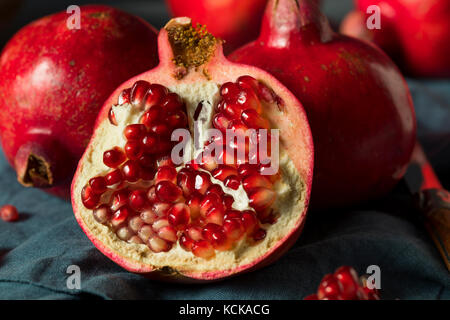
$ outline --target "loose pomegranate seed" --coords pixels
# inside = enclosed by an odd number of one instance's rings
[[[124,223],[131,214],[131,210],[127,207],[122,207],[115,211],[111,220],[111,225],[112,223],[113,227],[116,227]]]
[[[140,80],[135,83],[131,89],[130,99],[132,104],[137,107],[142,108],[144,103],[144,97],[145,97],[150,86],[151,85],[147,82],[142,80]]]
[[[147,224],[152,224],[159,218],[157,214],[152,210],[145,210],[141,212],[140,216],[141,220]]]
[[[89,181],[89,185],[91,186],[92,190],[95,194],[102,194],[107,190],[106,181],[104,177],[100,176],[92,178]]]
[[[157,235],[162,239],[171,242],[175,242],[178,240],[177,236],[177,232],[175,228],[171,226],[166,226],[159,229]]]
[[[130,207],[136,211],[140,211],[144,209],[148,204],[147,199],[147,193],[143,190],[135,190],[130,193],[129,199],[129,203]]]
[[[174,202],[181,199],[182,195],[182,189],[177,186],[171,182],[169,181],[162,181],[156,184],[156,194],[160,201],[167,202]]]
[[[238,189],[240,185],[240,181],[238,177],[235,175],[231,175],[225,179],[224,184],[225,186],[234,190],[236,190]]]
[[[120,227],[116,233],[118,237],[122,240],[126,241],[130,239],[133,235],[133,232],[127,227]]]
[[[169,223],[167,218],[160,218],[156,220],[152,225],[153,230],[158,231],[160,229],[164,227],[169,226]]]
[[[162,166],[158,168],[156,175],[156,183],[162,181],[169,181],[173,183],[176,183],[177,179],[177,172],[175,168],[171,166]]]
[[[140,167],[138,162],[134,160],[128,160],[122,167],[122,174],[125,180],[129,182],[136,182],[139,180],[140,176]]]
[[[353,268],[346,266],[342,266],[334,273],[334,277],[341,283],[341,291],[340,296],[345,300],[349,300],[356,299],[357,297],[359,286],[359,281],[358,276],[356,272]]]
[[[192,250],[193,254],[204,259],[208,259],[213,258],[215,254],[213,246],[207,241],[206,240],[203,240],[195,242],[192,246]]]
[[[147,132],[146,127],[142,124],[131,124],[127,126],[126,126],[124,130],[124,136],[125,136],[127,140],[140,140],[145,133]]]
[[[171,225],[178,229],[182,229],[186,227],[186,226],[189,222],[190,216],[190,212],[189,208],[186,204],[182,203],[179,203],[175,204],[169,209],[168,214],[168,220]]]
[[[261,229],[256,230],[253,235],[253,239],[256,241],[260,241],[264,239],[266,235],[266,231],[264,229],[260,228]]]
[[[141,228],[144,224],[144,221],[138,216],[134,216],[136,217],[131,218],[128,223],[129,228],[135,233],[137,233]]]
[[[271,206],[274,202],[276,198],[276,194],[273,190],[265,188],[257,188],[248,194],[249,198],[249,203],[251,207],[258,211],[263,210]]]
[[[330,300],[340,300],[340,287],[338,281],[334,278],[332,274],[330,274],[325,276],[323,280],[321,282],[318,291],[318,298],[321,299],[326,298]]]
[[[115,211],[127,204],[128,202],[129,191],[126,189],[123,189],[116,191],[112,194],[111,199],[111,210]]]
[[[9,222],[17,221],[19,217],[19,214],[17,209],[15,206],[9,204],[2,206],[0,209],[0,216],[2,220]]]
[[[103,155],[103,161],[105,165],[111,168],[116,168],[126,160],[126,157],[124,153],[120,148],[116,147],[113,148],[113,149],[105,151]]]
[[[107,186],[112,186],[116,184],[121,183],[123,180],[122,174],[120,169],[117,169],[113,171],[108,173],[105,177],[105,182]]]
[[[140,238],[144,243],[148,242],[149,239],[156,234],[153,230],[151,226],[147,225],[145,225],[141,227],[142,228],[138,231],[138,235]]]
[[[98,204],[100,200],[100,196],[99,195],[94,193],[91,186],[87,185],[82,189],[81,193],[81,197],[83,205],[88,209],[94,209]]]
[[[182,109],[183,105],[184,105],[183,102],[179,96],[175,93],[169,93],[162,99],[161,104],[162,108],[169,111],[174,111]]]
[[[244,235],[245,231],[243,226],[239,218],[228,218],[228,215],[226,220],[224,220],[223,227],[225,233],[227,237],[234,241],[238,240]]]
[[[259,129],[268,129],[270,125],[268,121],[264,118],[256,111],[253,109],[247,109],[242,112],[241,117],[243,121],[244,124],[250,128]]]
[[[157,236],[152,236],[148,241],[149,246],[152,251],[156,253],[162,252],[166,252],[170,250],[172,246],[166,241],[162,239]]]
[[[118,104],[120,105],[128,103],[130,103],[130,98],[131,88],[126,88],[128,89],[123,90],[119,96],[118,100]]]
[[[205,194],[207,189],[210,187],[211,183],[210,177],[208,173],[204,172],[197,172],[195,178],[195,190],[202,194]]]
[[[162,99],[168,92],[167,88],[158,84],[151,84],[144,99],[144,102],[145,110],[149,109],[158,104],[160,104]]]
[[[110,220],[111,216],[111,211],[109,207],[105,204],[104,204],[93,210],[93,215],[95,220],[100,223],[103,224],[105,224]]]

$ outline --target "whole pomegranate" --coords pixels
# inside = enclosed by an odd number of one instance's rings
[[[258,34],[259,26],[261,22],[267,0],[229,0],[225,1],[219,0],[165,0],[173,16],[187,16],[192,18],[194,24],[198,23],[203,24],[208,26],[208,30],[218,37],[225,41],[224,47],[226,52],[230,52],[234,49],[256,38]]]
[[[42,18],[22,28],[6,45],[0,58],[0,134],[5,155],[17,173],[19,182],[26,186],[39,187],[59,196],[68,197],[70,184],[76,165],[86,146],[92,133],[95,119],[103,102],[118,85],[130,77],[156,65],[157,59],[156,31],[150,25],[138,18],[116,9],[104,6],[82,6],[80,12],[80,28],[70,28],[69,18],[72,14],[62,12]]]
[[[269,1],[259,38],[232,53],[229,57],[232,61],[253,65],[270,72],[293,92],[305,107],[313,134],[316,150],[313,200],[313,207],[320,208],[353,204],[370,199],[388,192],[402,176],[410,159],[415,141],[416,127],[415,115],[409,90],[404,79],[390,59],[380,50],[358,40],[337,34],[332,31],[326,18],[312,0],[279,0]]]
[[[72,184],[72,203],[76,219],[93,244],[116,263],[133,272],[169,280],[198,281],[215,280],[257,268],[274,261],[294,243],[302,229],[309,200],[313,162],[312,137],[304,110],[294,95],[268,73],[254,67],[231,63],[223,56],[221,42],[201,27],[193,27],[189,18],[177,18],[170,21],[159,33],[159,66],[127,81],[117,88],[104,105],[98,117],[94,133],[80,162]]]
[[[341,33],[374,42],[384,50],[410,75],[428,77],[450,77],[450,0],[355,0],[356,10],[348,15],[341,26]],[[367,18],[374,12],[367,13],[367,8],[372,5],[377,5],[381,12],[381,29],[375,29],[369,30],[366,25]]]

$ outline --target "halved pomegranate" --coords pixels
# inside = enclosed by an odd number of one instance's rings
[[[131,79],[119,87],[106,102],[99,115],[93,136],[80,162],[72,184],[72,203],[77,221],[96,247],[118,264],[130,271],[151,276],[161,275],[182,280],[214,280],[256,268],[273,261],[292,245],[301,232],[309,200],[313,165],[313,145],[309,126],[302,106],[288,90],[270,75],[256,68],[232,63],[224,59],[221,43],[202,27],[193,27],[189,18],[178,18],[170,21],[159,35],[160,66]]]

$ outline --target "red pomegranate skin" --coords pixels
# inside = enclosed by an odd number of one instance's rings
[[[355,0],[356,11],[349,15],[341,27],[341,31],[345,34],[372,41],[378,45],[392,57],[408,75],[423,77],[450,77],[450,0]],[[381,12],[381,29],[367,30],[365,20],[372,14],[367,14],[367,8],[372,5],[379,5]],[[355,21],[353,26],[348,25],[349,21]]]
[[[356,204],[387,193],[401,178],[410,160],[416,136],[416,122],[411,96],[404,79],[392,61],[380,50],[361,41],[334,33],[325,17],[310,0],[300,0],[297,7],[295,0],[269,1],[259,38],[229,55],[230,60],[257,66],[271,73],[290,89],[304,105],[312,130],[315,147],[315,173],[313,182],[312,201],[313,208],[325,208]]]
[[[116,87],[129,78],[155,66],[158,61],[157,55],[156,30],[145,21],[117,9],[105,6],[81,6],[81,28],[72,30],[67,27],[67,20],[70,15],[65,11],[41,18],[22,28],[6,45],[0,58],[0,132],[4,152],[9,162],[17,170],[19,181],[28,186],[46,187],[45,190],[62,197],[69,197],[70,183],[78,161],[87,145],[93,130],[95,120],[102,104]],[[29,165],[30,155],[36,156],[43,161],[37,165]],[[47,179],[35,174],[40,170],[46,171]]]
[[[267,0],[172,0],[166,0],[169,10],[174,17],[181,16],[186,16],[191,18],[194,24],[200,23],[208,26],[208,31],[225,41],[224,46],[225,53],[229,52],[246,43],[257,38],[264,10]]]

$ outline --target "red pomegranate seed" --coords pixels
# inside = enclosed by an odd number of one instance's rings
[[[234,241],[238,240],[244,235],[245,231],[243,226],[239,218],[235,218],[229,219],[227,218],[223,223],[223,227],[224,231],[228,238],[229,238]]]
[[[152,210],[145,210],[141,212],[140,217],[143,222],[147,224],[152,224],[159,218],[157,214]]]
[[[145,225],[141,227],[142,228],[138,231],[138,235],[143,242],[146,243],[150,238],[156,234],[153,230],[151,226],[147,225]]]
[[[155,214],[159,217],[161,217],[166,216],[171,205],[167,203],[157,202],[152,205],[152,209]]]
[[[177,172],[175,168],[171,166],[162,166],[158,168],[156,175],[156,180],[155,182],[157,183],[161,181],[169,181],[173,183],[176,183],[177,179]]]
[[[227,219],[241,219],[241,212],[237,210],[231,209],[226,211],[224,217],[225,221]]]
[[[159,229],[157,235],[162,239],[171,242],[175,242],[178,240],[177,236],[177,232],[175,228],[171,226],[166,226]]]
[[[144,99],[150,86],[150,85],[147,81],[139,80],[132,86],[130,97],[131,103],[135,106],[140,108],[143,107]]]
[[[236,190],[238,189],[240,185],[240,181],[238,177],[235,175],[231,175],[225,179],[224,184],[225,186],[234,190]]]
[[[221,208],[222,204],[222,200],[220,196],[215,193],[211,193],[209,194],[204,196],[200,204],[200,213],[204,218],[210,209],[214,207],[218,207]]]
[[[136,211],[140,211],[144,209],[148,204],[147,199],[147,193],[143,190],[135,190],[130,193],[129,198],[129,204],[132,209]]]
[[[127,154],[128,159],[133,160],[138,160],[143,154],[143,150],[139,141],[128,141],[125,145],[124,149],[125,151],[126,156]]]
[[[162,156],[157,159],[157,163],[158,167],[165,166],[170,166],[175,167],[174,162],[173,164],[172,160],[170,156]]]
[[[200,162],[201,168],[211,172],[212,171],[217,168],[218,165],[214,157],[212,156],[203,155],[201,160]]]
[[[256,230],[253,235],[253,239],[256,241],[260,241],[264,239],[266,235],[266,231],[264,229],[260,228],[261,229]]]
[[[268,208],[267,209],[261,210],[257,212],[257,216],[260,222],[264,224],[268,223],[269,224],[273,224],[275,223],[277,219],[276,215],[273,210],[274,209]]]
[[[128,89],[123,90],[119,96],[118,100],[118,104],[120,105],[128,103],[130,103],[130,98],[131,88],[126,88]]]
[[[318,298],[320,299],[337,300],[341,300],[340,293],[340,287],[338,281],[334,278],[332,274],[327,274],[322,280],[319,286],[318,293]]]
[[[171,114],[166,117],[166,122],[170,128],[182,128],[187,126],[188,122],[186,114],[182,111],[177,111]]]
[[[169,226],[169,223],[167,218],[160,218],[156,220],[152,225],[153,230],[157,231],[161,228],[168,226]]]
[[[248,176],[251,175],[257,174],[258,172],[258,168],[256,165],[248,164],[243,164],[238,167],[237,171],[240,178],[243,179]]]
[[[253,90],[254,92],[258,92],[259,90],[259,81],[252,77],[247,75],[246,75],[238,78],[236,82],[241,88],[247,88]]]
[[[226,208],[224,209],[231,209],[234,202],[234,200],[233,196],[227,194],[222,197],[224,207]]]
[[[345,300],[350,300],[357,299],[357,297],[359,286],[359,281],[358,276],[356,272],[353,268],[346,266],[342,266],[334,273],[334,277],[341,283],[341,291],[340,296]]]
[[[195,174],[191,170],[184,168],[178,172],[177,177],[177,184],[183,191],[183,195],[187,196],[191,194],[195,191]]]
[[[259,100],[255,92],[252,90],[248,88],[242,88],[236,100],[237,104],[241,105],[243,109],[255,109],[259,114],[261,111],[261,105]]]
[[[139,216],[135,216],[128,221],[128,225],[131,230],[135,233],[139,231],[144,224],[144,222]]]
[[[188,206],[186,204],[182,203],[179,203],[175,204],[169,209],[168,214],[168,220],[171,225],[178,229],[184,229],[189,222],[190,216],[190,210]]]
[[[224,196],[224,192],[219,184],[213,184],[207,189],[206,194],[207,196],[209,193],[213,193],[216,194],[221,197],[223,194]]]
[[[202,194],[205,194],[207,189],[209,188],[211,184],[211,180],[209,174],[205,172],[196,172],[195,181],[195,190]]]
[[[155,186],[151,186],[148,190],[147,193],[147,197],[150,203],[157,203],[155,202],[159,201],[157,196],[156,194],[156,190]]]
[[[224,211],[222,207],[220,206],[216,207],[212,207],[206,214],[206,222],[212,223],[220,225],[224,224],[223,223],[224,215]]]
[[[117,169],[109,173],[105,176],[105,182],[107,186],[112,186],[116,184],[121,183],[123,180],[122,174],[120,169]]]
[[[123,151],[118,147],[114,147],[113,149],[105,151],[103,155],[103,161],[105,165],[111,168],[116,168],[126,160],[126,157]]]
[[[124,226],[124,227],[119,228],[116,233],[117,235],[121,240],[126,241],[130,239],[134,234],[128,227]]]
[[[158,140],[157,135],[151,132],[150,132],[146,134],[145,134],[141,140],[141,143],[143,147],[145,152],[153,154],[157,153],[159,150],[158,144]]]
[[[114,113],[112,107],[111,107],[108,113],[108,118],[111,124],[115,126],[119,125],[118,124]]]
[[[186,229],[186,231],[188,236],[194,241],[199,241],[204,239],[202,233],[202,228],[197,226],[191,226]]]
[[[124,136],[125,136],[127,140],[140,140],[145,133],[147,132],[146,127],[142,124],[131,124],[127,126],[126,126],[124,130]]]
[[[141,156],[139,160],[139,165],[143,168],[150,168],[154,169],[156,167],[156,163],[155,158],[148,154],[145,154]]]
[[[94,209],[98,204],[100,200],[100,196],[99,195],[94,193],[91,186],[87,185],[82,189],[81,193],[81,197],[83,205],[88,209]]]
[[[140,178],[145,181],[149,181],[154,179],[155,175],[156,172],[154,168],[141,168],[140,173]]]
[[[168,92],[167,88],[158,84],[151,84],[144,99],[144,102],[145,110],[149,109],[158,104],[160,104],[162,99]]]
[[[180,245],[183,249],[187,251],[191,251],[194,243],[194,241],[187,236],[186,235],[182,235],[179,240]]]
[[[156,124],[161,120],[163,115],[165,114],[160,106],[154,106],[151,108],[143,114],[140,120],[140,123],[144,125],[148,128],[155,124]]]
[[[168,136],[171,132],[169,128],[166,124],[163,124],[159,123],[161,124],[156,124],[150,127],[149,129],[150,131],[158,136],[162,136],[164,137]]]
[[[276,194],[273,190],[265,188],[257,188],[248,194],[249,198],[249,205],[257,211],[263,210],[271,206],[274,202],[276,198]]]
[[[228,117],[221,113],[219,113],[215,115],[213,119],[213,124],[215,128],[223,132],[226,132],[226,130],[229,126],[231,122],[231,120],[227,118]]]
[[[116,227],[124,223],[131,214],[131,211],[127,206],[119,208],[117,211],[115,211],[111,220],[111,223],[113,227]]]
[[[91,186],[92,190],[95,194],[102,194],[107,190],[106,181],[104,177],[100,176],[92,178],[89,181],[89,185]]]
[[[115,211],[127,204],[128,202],[129,191],[126,189],[122,189],[117,191],[116,191],[112,194],[111,199],[111,210],[114,211]]]
[[[189,205],[191,218],[192,220],[197,219],[197,218],[200,214],[200,211],[201,195],[199,194],[193,194],[187,202],[188,207]]]
[[[169,111],[174,111],[182,109],[182,108],[184,104],[180,97],[175,93],[169,93],[162,99],[161,104],[162,108]]]
[[[169,181],[161,181],[156,184],[156,194],[160,201],[167,202],[174,202],[181,199],[182,195],[182,189],[177,186],[171,182]]]
[[[192,251],[195,256],[205,259],[208,259],[212,258],[215,254],[213,246],[207,241],[206,240],[202,240],[200,241],[196,241],[192,246]]]
[[[272,189],[272,184],[270,180],[264,176],[258,175],[259,174],[255,174],[245,178],[242,182],[244,190],[247,192],[249,192],[254,189],[258,188],[263,187],[263,188]]]
[[[228,99],[235,99],[239,94],[241,90],[241,89],[238,84],[231,82],[226,82],[221,86],[220,93],[223,98]]]
[[[247,211],[242,212],[241,218],[245,231],[247,234],[251,234],[255,231],[258,226],[258,221],[256,216],[254,212],[249,210],[245,210]]]
[[[105,224],[110,220],[111,216],[111,211],[109,207],[106,205],[104,204],[93,210],[93,215],[95,220],[100,223],[103,224]]]
[[[0,215],[1,219],[7,222],[10,222],[17,221],[19,217],[19,214],[17,209],[15,206],[8,204],[3,206],[0,209]]]
[[[152,236],[148,241],[149,246],[152,251],[156,253],[162,252],[166,252],[170,250],[172,246],[171,244],[170,244],[166,241],[162,239],[157,236]]]
[[[139,180],[140,176],[140,167],[138,162],[134,160],[128,160],[122,167],[122,174],[125,180],[129,182],[136,182]]]
[[[269,129],[270,126],[268,120],[267,120],[261,116],[258,112],[253,109],[247,109],[242,112],[241,117],[245,125],[250,128],[259,129]]]
[[[241,120],[232,120],[229,124],[228,129],[232,130],[233,132],[237,132],[239,131],[243,133],[244,135],[248,128]]]
[[[236,176],[237,174],[237,169],[227,165],[219,165],[219,167],[212,172],[212,176],[217,179],[223,182],[227,177],[232,176]]]
[[[229,245],[227,242],[227,237],[222,228],[222,227],[216,224],[212,223],[208,223],[203,229],[202,231],[202,235],[205,240],[212,244],[214,248],[220,250],[224,250],[229,249]]]
[[[229,119],[231,120],[236,119],[240,119],[241,117],[242,110],[242,106],[238,105],[239,104],[229,102],[225,102],[223,105],[222,109],[223,109],[222,113]]]
[[[139,236],[134,235],[134,236],[131,237],[128,241],[131,243],[138,244],[142,244],[144,243]]]

